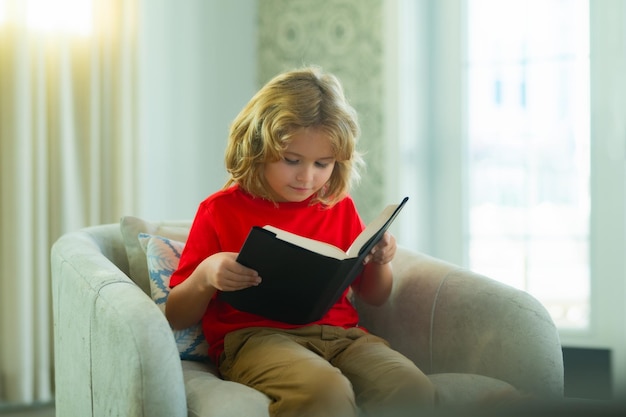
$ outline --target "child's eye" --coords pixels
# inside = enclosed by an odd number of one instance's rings
[[[299,163],[299,160],[295,159],[292,159],[285,157],[283,158],[286,163],[290,165],[295,165]]]
[[[325,168],[329,166],[329,163],[323,162],[316,162],[315,165],[320,168]]]

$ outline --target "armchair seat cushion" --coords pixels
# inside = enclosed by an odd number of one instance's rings
[[[213,364],[190,361],[182,361],[183,376],[185,384],[186,396],[189,416],[203,417],[207,416],[238,417],[243,415],[251,417],[268,417],[268,406],[271,400],[260,392],[238,383],[221,381],[216,368]],[[485,403],[501,401],[501,397],[518,391],[510,384],[494,378],[473,374],[449,373],[428,375],[437,391],[438,407],[454,407],[475,406]],[[245,402],[245,409],[239,402]]]
[[[210,416],[221,417],[269,417],[268,408],[270,400],[267,396],[256,390],[235,382],[223,381],[218,375],[217,369],[213,364],[193,361],[182,361],[182,365],[188,411],[189,417],[206,417]]]
[[[462,407],[463,406],[472,406],[491,401],[497,400],[499,396],[518,392],[515,387],[504,381],[482,375],[455,373],[441,373],[439,374],[430,374],[429,378],[437,390],[438,404],[442,406]]]

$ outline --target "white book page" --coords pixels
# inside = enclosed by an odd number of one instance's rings
[[[349,257],[344,251],[332,245],[285,231],[270,225],[263,226],[263,228],[276,234],[276,237],[284,241],[291,243],[322,255],[334,258],[341,260]]]
[[[263,228],[276,234],[277,238],[320,254],[326,256],[341,260],[344,259],[358,257],[359,251],[383,226],[392,215],[400,204],[394,204],[386,207],[359,235],[353,242],[346,253],[339,248],[330,244],[301,236],[278,228],[267,224]]]
[[[398,206],[398,204],[388,206],[380,213],[378,217],[368,224],[367,226],[355,240],[347,251],[348,257],[357,257],[360,249],[366,244],[368,240],[378,232],[383,226],[387,220],[391,217]]]

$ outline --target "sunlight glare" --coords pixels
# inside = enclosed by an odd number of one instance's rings
[[[90,35],[93,29],[92,1],[80,0],[28,0],[26,7],[26,23],[28,28],[36,31],[47,32],[65,33],[81,35]]]
[[[7,10],[6,0],[0,0],[0,27],[7,19],[6,14],[7,16]]]

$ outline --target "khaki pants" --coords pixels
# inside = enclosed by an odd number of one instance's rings
[[[224,379],[238,382],[254,388],[264,393],[272,400],[269,410],[271,417],[349,417],[359,415],[377,416],[400,415],[415,416],[417,410],[433,404],[435,395],[434,388],[427,377],[408,359],[388,346],[387,342],[358,328],[344,329],[339,327],[314,325],[293,330],[284,330],[268,328],[249,328],[229,333],[225,339],[225,350],[221,357],[219,368]]]

